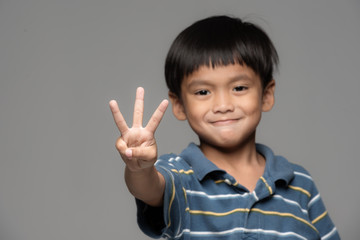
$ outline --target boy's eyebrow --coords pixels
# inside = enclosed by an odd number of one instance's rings
[[[205,79],[200,79],[194,78],[196,79],[192,79],[188,86],[189,88],[194,86],[201,85],[211,85],[211,83]],[[230,83],[238,81],[252,81],[252,78],[246,74],[241,74],[230,78]]]
[[[208,81],[201,79],[194,79],[188,84],[188,88],[189,88],[200,85],[210,85]]]
[[[239,74],[241,75],[236,75],[236,76],[231,78],[231,82],[244,80],[248,81],[252,81],[252,78],[246,74]]]

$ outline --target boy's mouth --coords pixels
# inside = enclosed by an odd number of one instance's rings
[[[215,126],[224,126],[229,125],[235,123],[240,119],[238,118],[230,118],[226,119],[221,119],[210,121],[211,124]]]

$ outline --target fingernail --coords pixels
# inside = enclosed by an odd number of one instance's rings
[[[126,149],[125,154],[128,158],[131,158],[132,156],[132,150],[130,149]]]

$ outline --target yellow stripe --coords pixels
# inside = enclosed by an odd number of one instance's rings
[[[326,211],[312,221],[312,224],[314,224],[321,220],[322,219],[326,216],[328,212]]]
[[[294,190],[299,191],[303,193],[309,197],[310,199],[311,195],[307,190],[306,190],[300,187],[292,186],[293,185],[288,185],[288,187]]]
[[[168,216],[169,222],[167,227],[170,227],[171,223],[171,207],[175,197],[175,186],[173,178],[172,181],[172,195],[169,203],[168,212]]]
[[[254,212],[256,212],[263,213],[261,214],[268,215],[272,215],[284,217],[290,217],[295,219],[307,225],[317,232],[318,232],[316,228],[314,226],[304,219],[301,218],[293,214],[289,213],[284,213],[272,211],[264,211],[260,209],[254,208],[250,210]]]
[[[284,213],[273,211],[266,211],[256,208],[251,209],[245,208],[238,208],[231,211],[220,213],[213,212],[209,211],[193,210],[191,210],[188,208],[185,210],[191,214],[198,215],[202,215],[220,217],[226,216],[239,212],[257,212],[266,215],[271,215],[283,217],[289,217],[299,221],[307,225],[317,232],[318,232],[316,228],[310,223],[304,219],[301,218],[293,214],[289,213]]]
[[[231,211],[220,213],[213,212],[209,211],[195,210],[191,210],[188,208],[185,210],[187,211],[191,214],[198,215],[202,215],[213,216],[220,217],[230,215],[237,212],[250,212],[250,210],[246,208],[242,208],[234,209]]]
[[[231,183],[231,185],[236,186],[240,183],[236,182],[232,184],[231,182],[230,180],[226,179],[222,179],[214,181],[216,184],[223,183],[227,183],[228,184],[227,180],[228,181]]]
[[[270,187],[264,177],[261,176],[260,178],[265,184],[271,196],[273,193],[272,188]]]
[[[217,184],[222,183],[226,181],[223,180],[218,180],[214,182]]]
[[[178,171],[175,169],[171,169],[172,172],[174,172],[182,174],[188,174],[186,175],[193,174],[194,173],[192,169],[191,171],[191,169],[186,171],[182,169]]]
[[[183,188],[184,197],[186,205],[187,203],[187,197],[186,190],[183,186],[182,190]]]

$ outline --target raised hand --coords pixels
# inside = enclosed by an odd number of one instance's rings
[[[168,104],[168,100],[163,100],[153,114],[145,128],[142,126],[144,106],[144,88],[139,87],[136,92],[136,97],[133,116],[133,123],[131,128],[129,128],[120,111],[117,102],[114,100],[110,100],[109,105],[115,122],[121,134],[116,143],[116,147],[125,163],[130,171],[134,172],[142,170],[146,168],[152,167],[157,159],[157,147],[154,135],[157,128],[167,108]]]

